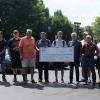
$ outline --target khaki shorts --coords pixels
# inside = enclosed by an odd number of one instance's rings
[[[36,63],[36,59],[34,58],[32,59],[24,59],[20,62],[22,62],[22,66],[23,68],[26,67],[34,67],[35,69]]]

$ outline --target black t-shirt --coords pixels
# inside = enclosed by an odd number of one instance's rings
[[[17,41],[15,38],[11,38],[8,42],[8,45],[11,58],[15,58],[15,59],[20,57],[19,48],[18,48],[20,40],[20,37]]]
[[[7,44],[6,40],[2,39],[4,40],[0,41],[0,52],[2,52],[7,45]],[[5,53],[4,51],[1,55],[0,53],[0,57],[3,57],[1,58],[5,57]]]

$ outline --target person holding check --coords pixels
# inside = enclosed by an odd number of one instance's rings
[[[43,77],[42,79],[43,73],[43,68],[44,70],[44,78],[46,83],[50,82],[49,81],[49,80],[48,76],[49,78],[48,70],[48,65],[49,67],[48,62],[40,62],[39,56],[39,52],[37,58],[38,67],[38,70],[39,80],[37,81],[42,82]],[[42,46],[42,48],[50,47],[51,45],[51,43],[49,39],[46,39],[46,33],[45,32],[41,32],[40,35],[41,39],[37,41],[36,45],[38,52]]]
[[[65,42],[62,38],[63,36],[63,32],[62,31],[58,31],[57,34],[57,39],[54,40],[52,44],[52,47],[59,48],[63,47],[67,47],[66,40]],[[54,62],[53,65],[54,63],[55,75],[55,82],[58,82],[58,69],[62,70],[61,71],[61,82],[64,83],[64,78],[63,80],[64,74],[64,62]]]

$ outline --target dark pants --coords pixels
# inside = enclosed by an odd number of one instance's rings
[[[48,63],[46,62],[39,62],[38,68],[39,80],[43,81],[42,80],[43,70],[44,68],[44,77],[45,81],[48,81]]]
[[[92,78],[93,82],[96,82],[96,77],[95,66],[95,62],[93,57],[84,57],[83,64],[84,73],[84,77],[86,82],[88,81],[88,68],[90,67],[92,74]]]
[[[76,62],[71,62],[70,65],[70,83],[74,82],[73,81],[73,72],[75,66],[76,76],[76,81],[79,82],[79,61],[74,61]]]
[[[1,62],[1,66],[2,74],[3,78],[5,78],[6,71],[6,67],[5,60],[4,58]]]

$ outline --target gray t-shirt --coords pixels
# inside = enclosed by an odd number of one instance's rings
[[[66,41],[65,40],[61,40],[57,39],[53,41],[52,46],[53,47],[67,47]]]

